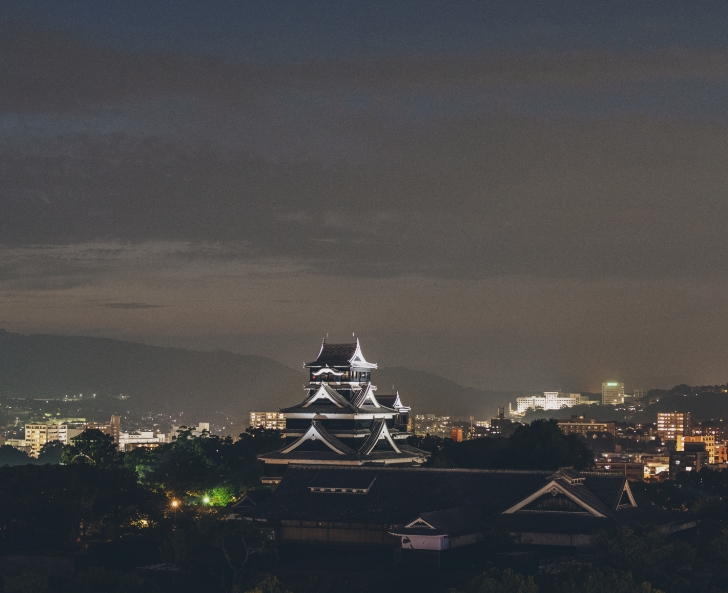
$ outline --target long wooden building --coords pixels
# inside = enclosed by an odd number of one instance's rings
[[[327,466],[291,465],[268,500],[258,505],[235,509],[235,516],[253,521],[276,538],[281,549],[311,549],[315,547],[342,550],[378,550],[391,558],[426,557],[438,566],[442,556],[483,541],[493,526],[507,530],[519,545],[530,547],[586,548],[596,531],[618,524],[655,523],[665,532],[677,531],[694,525],[689,517],[669,515],[649,505],[639,505],[624,476],[600,472],[579,472],[566,468],[556,471],[440,469],[427,468],[367,467],[334,468]]]

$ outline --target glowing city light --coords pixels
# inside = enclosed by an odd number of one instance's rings
[[[202,498],[204,504],[209,504],[210,502],[210,497],[208,496],[204,496],[203,499]]]
[[[177,500],[173,500],[171,503],[171,505],[173,508],[177,508],[179,506],[179,502]]]

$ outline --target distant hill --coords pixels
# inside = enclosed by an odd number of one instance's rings
[[[221,351],[209,352],[161,347],[101,338],[40,335],[23,335],[0,330],[0,397],[57,398],[70,394],[129,395],[123,406],[129,409],[196,413],[222,412],[243,418],[251,411],[274,410],[300,402],[304,395],[302,388],[308,377],[302,370],[294,370],[269,358]],[[400,391],[403,401],[417,413],[487,418],[494,414],[499,406],[515,400],[515,393],[484,391],[466,387],[434,374],[397,367],[375,370],[372,378],[380,393],[390,393],[392,385]]]
[[[413,370],[403,367],[384,367],[372,373],[372,381],[378,388],[378,393],[392,393],[392,385],[399,393],[404,404],[412,407],[415,414],[433,413],[439,415],[447,415],[465,417],[472,415],[479,419],[489,419],[496,414],[499,406],[507,408],[509,402],[515,403],[515,398],[523,394],[503,391],[489,391],[468,387],[464,387],[450,380],[435,374]]]
[[[301,389],[304,375],[290,368],[266,357],[234,354],[226,351],[203,352],[153,346],[100,338],[35,335],[26,336],[0,330],[0,396],[33,398],[46,397],[58,398],[66,394],[91,393],[131,396],[125,406],[137,410],[167,410],[192,412],[221,411],[242,415],[257,409],[265,410],[294,403],[303,393]]]

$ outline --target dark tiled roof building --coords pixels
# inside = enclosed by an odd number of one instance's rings
[[[264,482],[278,483],[289,464],[321,464],[341,466],[388,465],[411,466],[421,464],[427,459],[428,453],[407,445],[406,438],[411,435],[407,430],[409,408],[402,404],[399,395],[376,395],[376,388],[370,381],[372,370],[378,366],[365,360],[358,341],[350,344],[328,344],[324,341],[316,361],[303,364],[309,371],[309,384],[306,389],[307,395],[301,404],[281,410],[287,420],[284,434],[285,444],[277,451],[259,455],[266,465]]]
[[[566,467],[558,471],[438,469],[430,468],[365,467],[337,468],[298,465],[290,467],[269,500],[237,514],[274,531],[280,546],[320,546],[388,549],[399,554],[436,554],[438,564],[441,553],[482,541],[488,525],[497,525],[511,533],[517,543],[530,546],[555,546],[573,548],[588,546],[594,532],[614,525],[645,522],[656,523],[667,533],[691,526],[689,519],[668,515],[648,505],[639,506],[624,476],[599,472],[577,472]]]

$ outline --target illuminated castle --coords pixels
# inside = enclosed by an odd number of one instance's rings
[[[398,395],[375,395],[376,388],[370,381],[371,371],[378,366],[365,360],[358,341],[350,344],[328,344],[324,341],[316,361],[304,364],[309,371],[309,385],[306,389],[307,395],[301,404],[281,410],[287,420],[284,432],[285,444],[275,452],[258,455],[266,464],[264,482],[277,484],[289,464],[339,465],[348,466],[375,465],[418,465],[424,462],[429,454],[406,444],[406,438],[413,435],[407,430],[410,409],[402,404]]]

